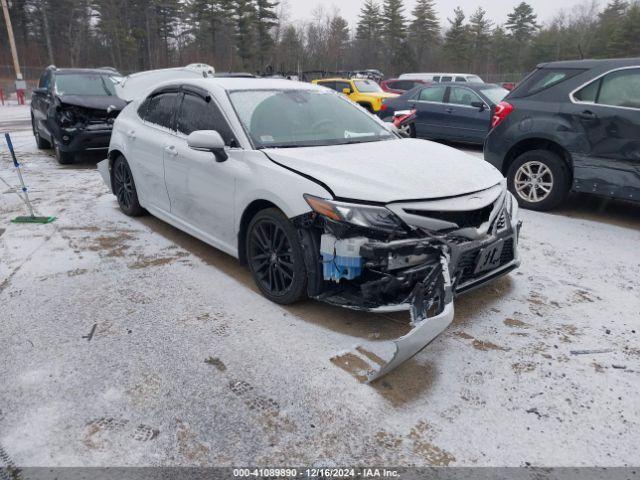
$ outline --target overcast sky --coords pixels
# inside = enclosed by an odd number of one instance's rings
[[[443,27],[448,26],[447,17],[451,18],[455,7],[460,5],[468,16],[480,5],[488,12],[488,16],[495,22],[502,23],[506,20],[507,15],[521,0],[452,0],[448,1],[442,0],[436,0],[435,4]],[[364,0],[287,0],[290,20],[305,20],[311,18],[311,13],[317,6],[322,6],[331,11],[335,8],[339,9],[341,15],[347,19],[352,28],[356,25],[360,9]],[[569,10],[580,0],[528,0],[538,15],[540,23],[550,19],[561,9]],[[404,0],[406,16],[410,13],[415,4],[415,0]]]

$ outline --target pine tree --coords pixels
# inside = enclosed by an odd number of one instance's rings
[[[411,43],[414,47],[416,64],[419,69],[425,68],[428,64],[432,63],[436,55],[436,51],[441,41],[440,34],[440,27],[434,7],[434,0],[418,0],[412,14],[414,18],[410,24],[409,29],[409,36]]]
[[[620,26],[614,32],[608,48],[610,55],[620,57],[634,57],[640,55],[640,3],[635,2],[625,10],[624,17],[620,23]]]
[[[274,44],[271,31],[277,24],[277,15],[275,11],[278,3],[270,0],[256,0],[256,35],[258,58],[258,63],[261,70],[264,70],[266,61],[269,61],[269,56],[272,51]]]
[[[525,2],[522,2],[508,15],[505,27],[513,41],[510,46],[512,69],[517,72],[528,70],[524,59],[529,55],[528,48],[532,39],[540,27],[537,25],[537,16],[530,5]]]
[[[253,71],[255,55],[255,43],[256,9],[254,3],[250,0],[236,0],[236,13],[235,17],[236,21],[236,30],[235,35],[237,52],[243,69]]]
[[[373,65],[378,65],[382,57],[382,49],[383,45],[381,39],[382,21],[380,7],[374,0],[365,0],[360,12],[356,30],[356,47],[357,53],[356,58],[361,59],[367,59]],[[361,64],[357,67],[364,68],[369,68],[369,65]]]
[[[382,27],[381,32],[384,43],[387,62],[389,67],[396,73],[405,68],[411,63],[411,53],[406,40],[406,20],[404,16],[404,8],[402,0],[384,0],[383,4],[382,23]]]
[[[537,16],[530,5],[525,2],[521,2],[508,16],[505,28],[518,43],[523,44],[530,40],[539,28],[537,21]]]
[[[344,66],[344,56],[350,47],[349,42],[349,26],[347,21],[343,17],[336,15],[330,19],[327,42],[328,44],[328,51],[331,52],[335,59],[335,63],[331,68],[335,67],[335,71],[340,71]]]
[[[466,17],[462,9],[458,6],[454,11],[454,19],[447,19],[451,27],[446,31],[443,47],[443,53],[445,58],[452,69],[463,70],[468,67],[470,43],[470,38],[469,29],[465,22]]]
[[[493,24],[486,16],[486,11],[481,7],[478,8],[469,19],[469,27],[468,25],[471,54],[471,72],[476,73],[487,72],[487,64],[490,51],[490,45],[491,31]]]
[[[629,6],[625,0],[612,0],[599,15],[599,24],[596,30],[595,36],[596,54],[601,57],[614,56],[618,55],[622,45],[616,45],[617,38],[624,21],[625,14]]]

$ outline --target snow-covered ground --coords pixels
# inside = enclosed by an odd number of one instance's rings
[[[49,152],[37,150],[29,129],[12,135],[38,212],[59,217],[50,225],[10,224],[10,219],[26,210],[3,183],[0,187],[0,454],[0,461],[23,466],[154,465],[400,465],[515,466],[638,465],[640,339],[640,206],[575,195],[557,213],[522,212],[521,268],[510,275],[456,300],[456,318],[450,328],[417,356],[374,385],[363,385],[329,359],[365,340],[395,338],[407,330],[407,317],[355,313],[310,301],[284,309],[259,296],[247,270],[234,259],[151,217],[133,219],[121,214],[95,169],[96,158],[71,166],[58,166]],[[17,184],[3,144],[0,177]],[[15,113],[0,108],[0,121]],[[13,120],[29,120],[26,108]]]

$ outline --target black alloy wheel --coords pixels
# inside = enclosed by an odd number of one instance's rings
[[[115,161],[113,167],[113,189],[117,199],[120,209],[126,214],[130,216],[138,216],[142,214],[144,210],[139,203],[134,180],[129,165],[124,157],[120,156]]]
[[[256,284],[264,295],[272,301],[283,304],[289,304],[304,298],[306,285],[306,271],[301,247],[295,230],[287,218],[278,209],[268,209],[260,212],[254,217],[249,226],[247,237],[247,259]]]

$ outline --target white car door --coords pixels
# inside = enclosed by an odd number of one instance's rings
[[[163,91],[149,96],[140,106],[138,113],[142,121],[135,124],[127,125],[125,133],[128,138],[128,147],[127,151],[128,159],[132,167],[138,191],[145,207],[150,208],[156,208],[166,212],[170,212],[170,203],[164,177],[164,166],[165,146],[175,139],[174,122],[176,105],[180,94],[176,88],[172,91]]]
[[[184,91],[180,102],[177,119],[177,135],[171,143],[166,146],[165,161],[165,181],[171,204],[171,214],[203,234],[219,246],[233,249],[237,244],[234,219],[234,200],[236,181],[240,160],[234,159],[233,149],[229,150],[229,158],[222,162],[217,162],[215,156],[210,152],[199,151],[189,148],[186,140],[189,133],[198,130],[215,130],[219,132],[227,145],[235,145],[236,140],[221,111],[208,92]]]

